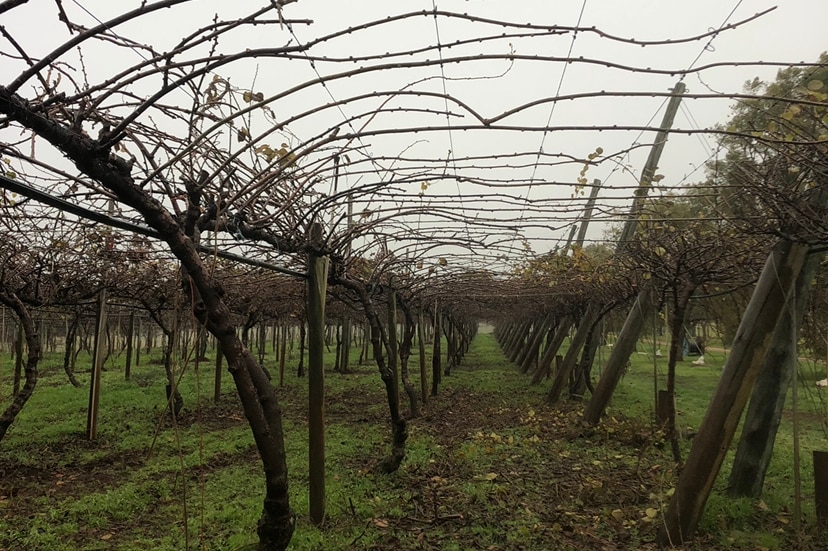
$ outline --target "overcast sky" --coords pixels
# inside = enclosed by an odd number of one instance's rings
[[[439,50],[443,57],[509,53],[545,56],[584,58],[632,67],[677,70],[723,62],[813,62],[828,45],[824,28],[828,17],[827,0],[715,0],[677,1],[670,0],[462,1],[339,1],[301,0],[284,8],[283,16],[290,20],[311,19],[314,24],[250,29],[233,35],[220,47],[224,51],[302,43],[342,29],[400,13],[436,9],[519,23],[590,27],[618,37],[652,41],[696,36],[776,6],[776,10],[743,26],[710,38],[683,44],[640,47],[622,43],[587,32],[481,42]],[[272,103],[278,117],[371,91],[408,89],[449,93],[487,118],[522,104],[556,95],[601,91],[667,93],[680,76],[626,71],[586,62],[571,63],[519,61],[512,64],[502,59],[381,72],[329,82],[327,89],[317,86]],[[368,154],[450,160],[522,152],[562,153],[583,158],[600,146],[607,155],[653,139],[653,134],[634,131],[470,132],[447,131],[366,137],[361,144]],[[555,199],[554,203],[538,203],[548,214],[540,215],[512,200],[506,202],[503,217],[525,223],[527,236],[538,253],[550,249],[564,236],[582,203],[567,203],[581,165],[547,166],[530,156],[488,175],[499,182],[515,181],[524,185],[502,188],[505,194],[538,200]],[[311,55],[341,57],[402,51],[461,40],[491,36],[503,32],[498,26],[428,15],[347,35],[310,49]],[[657,126],[666,99],[658,97],[584,99],[537,106],[501,121],[514,126]],[[163,51],[214,17],[231,18],[259,4],[252,1],[198,0],[117,29],[119,33]],[[261,60],[228,66],[220,73],[235,85],[274,94],[315,77],[343,71],[354,66],[297,59],[289,62]],[[3,23],[32,56],[40,57],[68,36],[56,18],[53,0],[35,0],[3,16]],[[659,168],[669,186],[702,180],[704,162],[717,154],[715,136],[672,136]],[[624,206],[648,152],[642,147],[623,157],[622,163],[606,162],[589,170],[586,177],[606,181],[600,203],[607,209]],[[690,93],[732,93],[740,91],[744,82],[756,76],[771,81],[779,67],[726,67],[706,69],[683,79]],[[330,109],[293,124],[285,138],[293,144],[337,126],[350,127],[342,121],[380,104],[379,100],[345,105],[341,111]],[[686,100],[675,121],[676,129],[704,128],[726,121],[731,101]],[[139,3],[135,1],[63,0],[71,20],[89,27]],[[435,208],[447,204],[471,217],[479,205],[471,196],[483,192],[472,184],[434,178],[426,194],[464,197],[452,203],[435,199]],[[135,52],[112,52],[104,48],[84,53],[89,81],[97,81],[140,59]],[[445,114],[410,112],[379,115],[366,126],[367,130],[445,125]],[[393,102],[396,107],[445,110],[444,101],[408,98]],[[461,109],[452,105],[452,127],[477,122]],[[1,58],[0,74],[13,75],[20,71],[20,64]],[[344,186],[364,184],[372,176],[346,176]],[[459,161],[460,168],[447,166],[471,176],[478,174]],[[601,239],[601,224],[590,230],[589,239]],[[416,200],[418,187],[399,192]],[[435,58],[435,51],[403,60]],[[446,221],[420,219],[420,224],[446,224]]]

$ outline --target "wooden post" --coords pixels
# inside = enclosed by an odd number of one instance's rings
[[[279,386],[283,388],[284,384],[285,367],[287,348],[287,340],[289,328],[288,323],[284,322],[281,327],[281,342],[279,360]]]
[[[427,369],[426,358],[426,354],[425,339],[423,323],[423,316],[422,309],[419,309],[417,324],[418,338],[419,361],[420,367],[420,378],[422,401],[424,405],[427,401],[428,391]]]
[[[15,357],[15,365],[13,377],[13,388],[12,395],[17,396],[20,390],[21,381],[23,369],[23,354],[24,332],[23,325],[19,323],[18,332],[14,347]]]
[[[139,315],[138,319],[138,323],[136,332],[135,349],[135,366],[138,367],[140,363],[141,348],[142,346],[141,340],[142,336],[141,318]]]
[[[127,330],[126,343],[125,376],[125,380],[130,380],[133,349],[134,332],[135,320],[135,315],[134,311],[130,311]]]
[[[646,285],[640,292],[628,315],[612,349],[604,371],[584,412],[584,422],[593,425],[597,425],[607,406],[609,401],[626,369],[626,365],[653,307],[654,294]]]
[[[347,315],[342,319],[341,338],[341,346],[339,362],[339,368],[342,373],[348,373],[349,371],[350,348],[351,344],[351,318]]]
[[[220,342],[217,338],[216,343],[216,348],[214,386],[214,402],[216,403],[220,402],[222,382],[222,363],[223,355]]]
[[[651,297],[642,297],[643,292],[650,293],[646,289],[640,293],[634,306],[630,311],[602,375],[599,385],[609,378],[602,386],[602,392],[591,397],[588,407],[591,418],[586,421],[595,425],[605,409],[644,326],[644,321],[637,318],[649,316],[649,309],[641,307],[646,304],[652,304]],[[686,87],[682,82],[678,82],[674,87],[658,132],[643,169],[631,208],[616,247],[616,254],[623,254],[628,242],[632,240],[637,230],[638,220],[640,216],[657,170],[659,161]],[[600,315],[601,307],[591,304],[580,321],[585,327],[580,326],[570,345],[570,349],[575,346],[579,348],[584,345],[587,329],[596,323]],[[561,372],[570,372],[575,363],[570,364],[568,354]],[[578,351],[571,356],[574,363]],[[619,344],[632,345],[628,347],[619,347]]]
[[[828,451],[815,451],[813,453],[813,458],[815,489],[815,499],[817,522],[824,528],[828,528]]]
[[[100,292],[98,299],[98,310],[96,320],[96,329],[94,338],[93,361],[88,408],[87,427],[87,439],[92,440],[96,439],[101,374],[104,354],[105,340],[105,333],[107,309],[106,307],[107,295],[106,288]]]
[[[432,367],[432,387],[431,396],[438,396],[438,388],[441,381],[441,339],[440,318],[440,314],[437,303],[435,302],[433,317],[433,331],[434,335],[433,340]]]
[[[327,274],[327,259],[312,252],[308,257],[308,301],[307,306],[308,336],[309,430],[309,506],[311,521],[317,526],[323,523],[325,515],[325,422],[324,399],[324,362],[325,332],[325,305]],[[322,226],[316,222],[311,228],[311,242],[318,245],[322,242]]]
[[[659,545],[680,545],[692,537],[739,423],[741,415],[772,339],[772,334],[787,302],[789,293],[806,259],[809,245],[782,241],[774,247],[766,262],[738,328],[731,351],[704,419],[694,440],[684,468],[676,483],[675,490],[658,531],[657,538]]]

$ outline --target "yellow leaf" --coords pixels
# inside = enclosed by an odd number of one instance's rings
[[[807,85],[808,90],[812,91],[816,91],[820,90],[824,87],[824,83],[820,80],[815,79],[810,81],[809,81]]]
[[[646,516],[651,519],[655,519],[658,514],[658,511],[654,508],[647,508],[645,511]]]
[[[615,519],[619,521],[623,520],[624,514],[622,510],[618,509],[611,511],[611,516]]]
[[[766,511],[769,509],[766,503],[762,500],[760,500],[758,504],[758,508],[764,511]]]
[[[252,99],[252,93],[249,91],[245,91],[243,94],[243,101],[246,103],[250,103]]]
[[[109,533],[102,535],[100,539],[106,541],[112,538],[113,536],[113,534]]]

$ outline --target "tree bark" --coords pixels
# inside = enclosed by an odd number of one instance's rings
[[[69,381],[74,387],[79,388],[81,385],[75,376],[74,371],[74,354],[77,330],[79,323],[79,314],[75,313],[67,327],[65,341],[65,347],[63,365],[66,374]]]
[[[675,393],[676,383],[676,367],[682,356],[681,345],[683,340],[684,322],[688,303],[695,288],[693,284],[686,284],[680,289],[673,288],[673,310],[671,318],[671,338],[668,359],[668,369],[666,386],[668,405],[666,424],[666,433],[670,442],[674,461],[677,465],[681,465],[681,454],[676,423]]]
[[[338,282],[356,293],[366,315],[370,330],[370,340],[375,360],[385,387],[392,428],[392,446],[391,453],[378,464],[379,471],[386,474],[390,474],[398,470],[405,456],[405,446],[407,439],[407,423],[400,413],[398,386],[396,375],[391,367],[386,361],[384,346],[388,339],[373,302],[364,287],[359,282],[343,279]]]
[[[410,419],[418,418],[420,414],[417,392],[413,384],[410,379],[408,365],[413,345],[413,340],[416,326],[411,309],[407,302],[400,297],[399,303],[404,315],[403,333],[399,348],[400,368],[401,377],[405,391],[409,399]]]

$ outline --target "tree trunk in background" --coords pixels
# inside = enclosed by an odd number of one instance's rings
[[[334,359],[333,372],[340,372],[341,370],[340,366],[342,358],[343,340],[342,336],[343,326],[342,322],[338,321],[334,326],[335,338]]]
[[[399,353],[397,335],[397,317],[396,294],[391,285],[391,281],[389,281],[389,290],[386,296],[387,308],[387,339],[385,339],[387,352],[387,366],[391,376],[392,387],[394,395],[393,399],[397,404],[399,410],[400,396],[399,388],[400,381],[398,365],[399,359]]]
[[[438,396],[439,383],[441,382],[442,373],[441,368],[441,340],[440,317],[440,313],[436,305],[435,306],[433,317],[433,332],[434,338],[432,356],[432,389],[431,396]]]
[[[64,369],[69,381],[74,387],[79,388],[81,385],[74,375],[74,355],[76,338],[79,321],[79,316],[76,312],[72,317],[72,321],[68,325],[66,331],[64,356],[63,365]]]
[[[284,380],[286,359],[287,347],[287,340],[289,328],[286,322],[281,325],[281,342],[279,360],[279,387],[284,387]]]
[[[423,321],[423,313],[421,308],[418,314],[417,324],[419,357],[420,373],[420,382],[422,403],[425,405],[428,397],[428,386],[427,373],[426,354],[425,339]]]
[[[681,289],[672,288],[673,300],[673,312],[670,320],[671,338],[668,359],[668,369],[666,386],[667,400],[666,434],[670,441],[674,461],[677,465],[681,465],[681,452],[679,444],[676,422],[675,394],[676,382],[676,367],[682,356],[682,343],[684,339],[684,322],[688,303],[696,285],[688,284]]]
[[[415,331],[415,322],[410,307],[406,301],[400,299],[399,303],[404,315],[403,333],[399,348],[400,368],[401,377],[405,391],[409,399],[410,419],[418,418],[420,414],[418,399],[416,390],[410,379],[408,367],[409,360],[411,353]]]
[[[372,300],[365,289],[359,283],[344,279],[338,282],[356,293],[362,305],[370,327],[370,338],[375,360],[385,387],[392,428],[392,447],[391,454],[381,461],[378,466],[380,471],[387,474],[395,472],[399,467],[405,456],[405,446],[407,439],[407,423],[400,413],[398,383],[395,379],[397,375],[392,368],[386,361],[383,345],[389,341]],[[392,348],[388,346],[389,353]]]
[[[22,361],[22,352],[23,344],[21,339],[25,336],[28,353],[24,371],[25,381],[22,388],[18,388],[11,403],[0,416],[0,441],[1,443],[8,429],[34,392],[37,382],[37,366],[41,353],[40,339],[36,331],[34,322],[28,310],[15,294],[4,290],[0,288],[0,302],[13,310],[19,319],[20,335],[16,344],[17,354],[17,360]]]
[[[757,498],[761,495],[765,477],[772,457],[776,435],[780,425],[786,397],[796,367],[795,348],[791,338],[794,328],[798,329],[804,314],[814,276],[824,255],[811,253],[795,284],[793,296],[794,304],[785,307],[773,335],[773,340],[762,367],[751,395],[728,484],[728,494],[733,497],[748,497]]]
[[[728,358],[719,382],[699,431],[694,440],[685,467],[680,476],[656,537],[660,546],[679,545],[693,536],[715,480],[738,425],[740,417],[771,341],[774,329],[787,302],[791,290],[805,262],[808,246],[782,241],[775,246],[766,263],[741,321]]]
[[[299,333],[299,361],[297,369],[297,377],[304,377],[305,373],[304,366],[305,349],[306,333],[306,328],[304,319],[300,320]]]
[[[342,373],[350,373],[350,355],[352,336],[352,325],[350,316],[346,315],[342,321],[342,332],[341,337],[342,345],[339,366]]]
[[[126,340],[126,349],[125,370],[124,375],[126,380],[130,379],[132,363],[135,320],[135,315],[134,311],[130,311],[127,329]]]
[[[447,315],[441,321],[446,339],[447,346],[446,349],[446,360],[443,372],[443,375],[450,376],[455,358],[457,342],[456,339],[456,333],[454,325]]]

